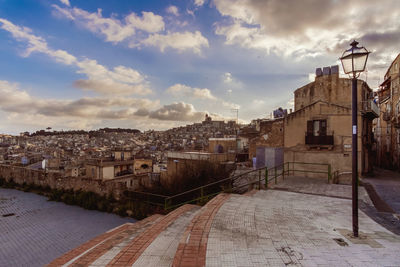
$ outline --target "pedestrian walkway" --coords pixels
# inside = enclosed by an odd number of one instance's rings
[[[186,205],[165,216],[161,216],[138,234],[132,234],[135,237],[111,238],[107,246],[87,248],[88,254],[96,255],[95,250],[102,251],[97,259],[92,259],[91,263],[84,261],[84,255],[72,262],[68,262],[63,266],[237,266],[400,266],[400,236],[392,233],[377,223],[360,210],[359,215],[360,238],[353,238],[351,234],[352,225],[351,216],[352,205],[349,196],[348,186],[320,183],[315,180],[308,180],[309,186],[294,187],[298,180],[294,177],[286,179],[279,190],[271,189],[250,192],[244,195],[232,194],[220,194],[201,208],[191,205]],[[297,191],[303,192],[289,192],[289,190]]]
[[[377,194],[390,208],[395,214],[400,214],[400,173],[392,171],[381,169],[375,169],[375,176],[371,177],[363,178],[363,182],[371,185]]]

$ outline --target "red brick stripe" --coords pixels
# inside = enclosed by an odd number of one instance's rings
[[[184,205],[165,216],[155,224],[140,234],[129,243],[107,266],[131,266],[162,231],[163,231],[180,216],[184,213],[196,207],[195,205]]]
[[[73,266],[88,266],[116,245],[120,243],[126,238],[133,234],[133,233],[151,226],[152,224],[157,222],[163,216],[158,214],[149,217],[143,220],[137,222],[132,225],[124,231],[118,233],[100,244],[79,258],[70,265]]]
[[[117,234],[125,230],[132,225],[131,223],[127,223],[109,232],[104,233],[100,235],[95,238],[88,241],[76,248],[70,251],[58,258],[53,261],[46,266],[50,267],[55,266],[60,266],[67,263],[68,262],[81,254],[91,248],[110,237],[113,235]]]
[[[184,235],[183,235],[174,258],[172,267],[190,267],[205,266],[206,260],[206,254],[208,237],[214,217],[220,208],[231,195],[226,194],[219,194],[202,208],[202,210],[192,220],[190,224],[186,229]]]

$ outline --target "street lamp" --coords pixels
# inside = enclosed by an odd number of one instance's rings
[[[353,233],[354,237],[359,237],[358,230],[358,153],[357,130],[357,116],[358,112],[357,101],[357,79],[359,76],[365,69],[369,53],[370,53],[366,48],[356,46],[360,43],[354,40],[351,44],[351,48],[345,51],[340,59],[341,60],[344,72],[349,75],[352,80],[352,213]]]

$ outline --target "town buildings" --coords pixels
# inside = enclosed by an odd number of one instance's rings
[[[385,74],[383,83],[380,86],[378,91],[379,107],[381,112],[376,124],[375,133],[377,144],[377,164],[383,168],[400,169],[400,78],[399,74],[400,62],[400,53],[393,61]]]

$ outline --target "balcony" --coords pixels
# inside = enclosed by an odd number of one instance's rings
[[[306,145],[315,146],[333,146],[334,144],[334,140],[333,135],[323,135],[319,136],[309,135],[306,134],[305,139],[305,143]]]
[[[391,112],[386,111],[384,112],[383,113],[382,119],[385,121],[390,121],[391,119]]]
[[[380,110],[378,106],[373,99],[369,99],[369,100],[361,102],[361,113],[365,116],[371,118],[371,119],[378,118],[380,113]]]
[[[394,116],[393,121],[393,126],[396,128],[400,128],[400,113],[398,114],[396,115],[398,116]]]

